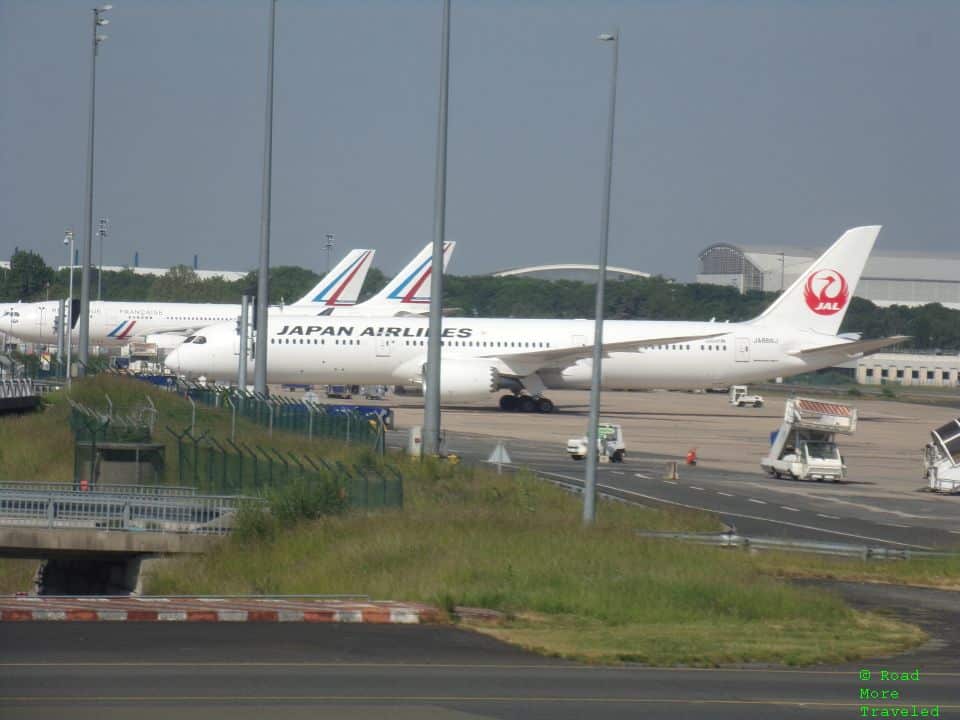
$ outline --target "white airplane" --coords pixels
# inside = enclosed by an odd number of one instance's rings
[[[355,304],[375,253],[368,249],[354,249],[303,297],[290,305],[270,308],[271,319],[291,313],[297,315],[309,314],[356,313],[372,317],[421,312],[424,302],[429,303],[430,283],[429,249],[433,246],[428,244],[383,291],[364,303]],[[136,341],[148,341],[166,349],[177,346],[195,330],[220,321],[236,322],[240,312],[240,304],[92,301],[90,305],[90,342],[95,345],[114,346]],[[0,330],[25,342],[52,344],[57,342],[57,301],[5,305],[0,312]],[[78,336],[76,327],[80,301],[74,300],[72,312],[73,338]],[[450,242],[445,250],[445,268],[456,243]]]
[[[337,317],[387,317],[409,315],[420,315],[428,313],[431,295],[432,243],[428,243],[379,293],[363,303],[344,307],[332,307],[323,310],[320,314],[326,316],[333,315]],[[456,244],[454,241],[444,242],[443,257],[443,269],[445,273]]]
[[[748,382],[798,374],[826,367],[901,341],[903,336],[864,341],[837,333],[880,227],[874,226],[849,229],[761,315],[747,322],[605,321],[602,379],[604,389],[695,388]],[[543,395],[548,388],[589,388],[592,371],[593,320],[492,319],[444,318],[440,398],[446,403],[488,397],[504,389],[509,392],[500,398],[500,409],[551,412],[555,405]],[[269,327],[268,382],[308,383],[423,384],[425,376],[428,324],[426,318],[350,319],[287,316]],[[221,324],[200,330],[194,342],[182,344],[165,362],[176,373],[226,380],[236,376],[239,344],[235,324]]]

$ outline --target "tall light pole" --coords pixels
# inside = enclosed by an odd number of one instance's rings
[[[66,355],[67,365],[66,382],[68,390],[71,388],[72,364],[72,322],[73,308],[72,304],[73,296],[74,262],[74,232],[72,227],[68,227],[65,231],[63,243],[68,246],[69,290],[69,298],[66,313],[66,319],[61,321],[66,323]]]
[[[431,294],[429,320],[428,353],[424,392],[425,396],[422,446],[424,455],[437,454],[441,448],[440,436],[441,426],[440,403],[442,309],[443,297],[443,251],[445,236],[445,221],[447,142],[449,77],[450,0],[443,0],[440,89],[435,180],[434,228],[431,273]]]
[[[274,74],[275,28],[277,0],[271,0],[269,31],[265,136],[260,254],[256,306],[256,336],[254,358],[254,387],[256,392],[265,394],[267,390],[267,353],[269,336],[268,331],[269,285],[269,251],[270,247],[272,158],[274,99]]]
[[[103,15],[113,8],[108,4],[93,10],[90,100],[85,212],[84,227],[84,241],[82,246],[81,301],[79,323],[79,358],[81,363],[79,374],[84,376],[89,358],[89,314],[90,292],[90,267],[92,258],[93,218],[95,121],[96,91],[96,63],[99,45],[107,39],[107,35],[99,33],[100,29],[110,23]]]
[[[619,39],[619,27],[612,33],[601,34],[598,39],[603,42],[611,43],[613,47],[613,57],[609,104],[609,111],[606,156],[606,169],[604,181],[601,235],[596,294],[595,332],[592,362],[592,373],[589,420],[587,436],[588,446],[585,474],[583,521],[586,526],[594,523],[596,510],[596,477],[598,458],[598,432],[602,373],[601,372],[604,310],[604,301],[608,246],[614,139]]]
[[[97,233],[99,241],[98,283],[98,301],[102,301],[102,283],[103,261],[103,245],[104,239],[108,234],[109,218],[104,217],[100,218]]]
[[[324,247],[326,251],[327,259],[327,263],[326,270],[328,274],[330,270],[331,260],[331,252],[334,246],[334,234],[328,232],[325,236],[326,241]]]

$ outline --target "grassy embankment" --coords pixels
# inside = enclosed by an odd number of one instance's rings
[[[924,634],[908,625],[851,610],[829,592],[794,587],[776,575],[823,573],[842,577],[866,571],[888,580],[947,579],[955,583],[960,574],[956,565],[900,563],[858,564],[788,555],[777,557],[637,538],[637,529],[715,529],[717,521],[706,515],[601,502],[597,526],[586,532],[579,524],[579,499],[523,474],[503,477],[471,467],[411,463],[395,458],[406,478],[405,510],[338,515],[282,528],[273,523],[253,523],[205,556],[172,560],[151,577],[149,593],[364,593],[379,598],[426,601],[450,610],[457,605],[490,607],[507,613],[505,622],[483,627],[483,631],[546,653],[600,661],[634,660],[660,664],[705,664],[758,661],[798,664],[849,659],[892,652],[921,642]],[[69,478],[69,434],[58,435],[67,418],[59,402],[43,414],[0,423],[0,448],[31,438],[29,457],[50,455],[39,466],[64,470],[61,480]],[[182,428],[190,408],[175,398],[154,393],[163,423]],[[118,406],[122,392],[143,392],[141,387],[114,386],[115,380],[80,392],[102,393],[105,386]],[[7,477],[28,478],[11,459],[1,458],[0,471]],[[301,451],[306,439],[276,435],[274,442]],[[212,414],[203,420],[226,430],[230,420]],[[316,449],[312,451],[340,455],[349,451],[339,446]],[[64,454],[58,466],[52,455]],[[251,426],[241,432],[261,432]]]

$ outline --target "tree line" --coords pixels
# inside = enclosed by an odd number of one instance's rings
[[[670,282],[660,276],[607,282],[605,317],[614,319],[743,321],[756,316],[776,298],[776,293],[749,292],[743,295],[733,288],[706,284]],[[568,280],[546,280],[520,277],[444,276],[444,306],[454,313],[474,317],[593,318],[596,292],[592,284]],[[894,306],[883,309],[862,298],[853,298],[840,332],[861,332],[865,338],[902,334],[913,338],[904,347],[960,351],[960,312],[935,303],[919,307]],[[242,294],[255,295],[258,275],[255,271],[234,282],[218,277],[201,280],[191,268],[180,264],[162,276],[137,275],[131,270],[103,272],[102,284],[103,300],[236,303]],[[10,269],[0,269],[0,301],[9,302],[64,298],[68,295],[69,272],[52,270],[37,253],[20,250],[12,256]],[[288,303],[298,300],[322,277],[311,270],[296,266],[279,266],[270,269],[270,303]],[[369,298],[385,285],[388,279],[376,268],[369,271],[360,299]],[[80,273],[75,270],[74,297],[79,297]],[[92,269],[92,297],[96,299],[97,271]]]

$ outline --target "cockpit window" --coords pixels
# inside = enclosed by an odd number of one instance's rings
[[[196,336],[189,336],[184,340],[184,344],[190,343],[194,340]]]
[[[207,340],[205,336],[198,336],[200,335],[194,337],[193,343],[196,344],[204,344],[208,341]]]

